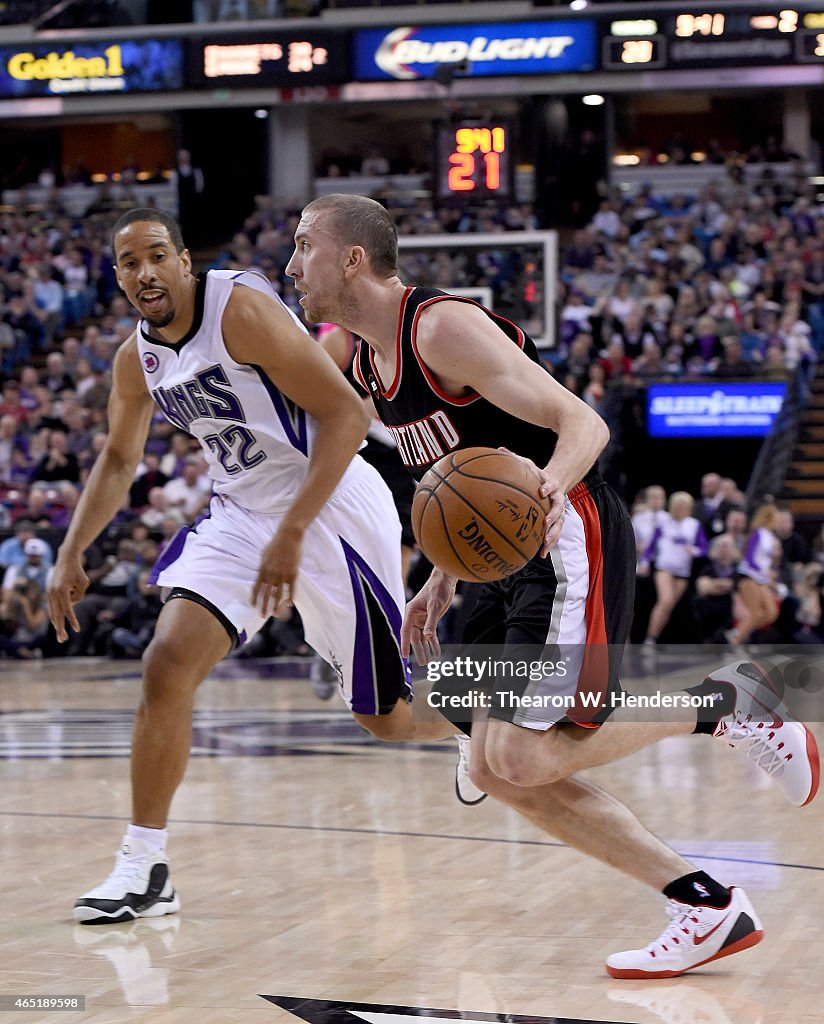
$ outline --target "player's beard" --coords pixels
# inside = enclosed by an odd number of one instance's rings
[[[150,326],[157,329],[161,329],[169,325],[174,320],[176,313],[175,309],[170,309],[165,312],[156,316],[144,315],[143,318]]]
[[[314,291],[310,290],[307,303],[302,307],[306,320],[311,324],[332,323],[350,329],[349,323],[352,319],[355,312],[355,305],[351,295],[347,290],[342,272],[338,278],[336,287],[332,287],[330,283],[316,300]]]
[[[310,306],[305,312],[308,320],[312,323],[333,323],[350,330],[355,330],[354,326],[358,321],[358,307],[352,295],[346,290],[342,276],[339,286],[334,293],[323,298],[317,306]]]

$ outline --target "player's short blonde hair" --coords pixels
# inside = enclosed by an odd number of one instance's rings
[[[314,199],[304,209],[304,214],[308,212],[332,211],[332,229],[343,244],[361,246],[368,256],[372,270],[379,276],[390,277],[397,273],[398,255],[398,239],[396,226],[387,210],[379,203],[368,197],[355,194],[331,194]]]

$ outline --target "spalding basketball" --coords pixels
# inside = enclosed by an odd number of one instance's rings
[[[521,569],[540,549],[544,535],[544,519],[550,503],[539,495],[541,479],[537,468],[510,454],[490,448],[475,447],[456,451],[440,459],[425,475],[416,489],[412,507],[412,525],[419,547],[433,565],[450,575],[469,582],[487,582],[504,578]]]

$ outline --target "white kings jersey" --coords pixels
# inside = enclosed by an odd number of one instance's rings
[[[260,366],[237,363],[228,353],[222,334],[223,313],[234,288],[243,285],[266,293],[284,308],[302,330],[306,329],[276,293],[268,279],[257,271],[212,270],[198,280],[193,325],[185,337],[175,345],[156,338],[142,319],[137,328],[138,351],[148,389],[170,423],[196,437],[203,450],[216,493],[226,495],[245,508],[262,514],[280,512],[290,503],[305,477],[317,430],[316,420],[282,394]],[[348,468],[339,487],[347,484],[363,465],[357,458]]]

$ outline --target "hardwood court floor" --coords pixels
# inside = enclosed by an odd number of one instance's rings
[[[549,839],[491,800],[476,808],[461,807],[453,797],[454,745],[425,749],[381,746],[360,734],[338,702],[318,703],[305,679],[270,679],[273,669],[229,661],[200,690],[191,767],[173,808],[171,872],[184,906],[179,916],[95,929],[72,925],[73,899],[107,875],[129,811],[128,734],[140,683],[137,664],[83,661],[0,664],[0,824],[3,854],[0,994],[85,994],[86,1012],[0,1014],[3,1020],[67,1023],[293,1024],[296,1019],[261,995],[458,1010],[629,1024],[808,1024],[822,1021],[824,942],[824,797],[802,811],[791,808],[749,762],[708,738],[673,739],[589,776],[632,805],[649,826],[719,879],[744,885],[765,922],[766,940],[749,951],[671,982],[615,982],[604,973],[603,958],[611,951],[652,940],[664,926],[663,903],[639,885]]]

